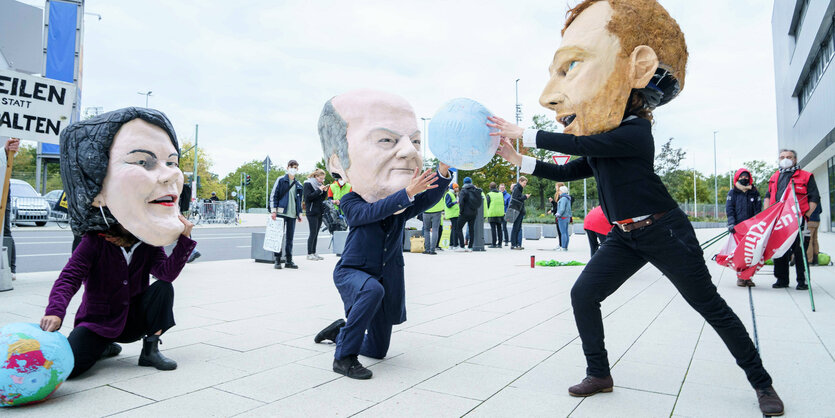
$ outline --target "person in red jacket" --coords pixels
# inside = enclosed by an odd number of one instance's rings
[[[590,211],[585,217],[583,226],[589,242],[591,255],[593,257],[600,245],[602,245],[613,226],[606,218],[601,206],[597,206]]]
[[[764,206],[779,202],[788,186],[793,184],[798,204],[803,217],[801,228],[805,228],[806,221],[820,203],[820,197],[814,177],[810,172],[800,169],[797,164],[797,155],[794,150],[782,149],[779,155],[779,169],[771,176],[768,186],[768,192],[764,200]],[[793,253],[796,261],[797,290],[807,290],[804,262],[802,262],[805,252],[801,247],[799,237],[792,245],[791,249],[782,256],[774,259],[774,275],[777,280],[771,287],[776,288],[785,288],[789,286],[789,262]]]

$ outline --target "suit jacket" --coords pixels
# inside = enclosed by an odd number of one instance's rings
[[[104,338],[116,338],[121,334],[125,326],[132,298],[145,292],[149,286],[149,274],[153,274],[157,279],[172,283],[178,276],[197,243],[181,234],[171,255],[167,256],[162,247],[156,247],[141,243],[132,250],[131,259],[129,265],[121,248],[107,241],[97,233],[91,232],[83,236],[82,240],[71,256],[52,288],[45,314],[59,316],[63,321],[68,304],[83,284],[85,288],[81,303],[75,317],[75,327],[84,326]]]
[[[671,210],[678,206],[654,171],[654,142],[651,130],[651,123],[646,119],[631,117],[624,120],[619,127],[607,132],[586,136],[576,136],[567,134],[538,131],[536,137],[536,147],[567,154],[583,156],[560,166],[538,160],[533,175],[539,177],[557,181],[572,181],[593,176],[596,180],[600,202],[607,219],[613,222]]]
[[[405,296],[404,265],[402,246],[406,221],[434,205],[443,197],[451,180],[440,177],[436,183],[438,187],[419,194],[411,202],[404,189],[374,203],[368,203],[356,193],[350,192],[341,199],[340,206],[344,212],[350,229],[341,258],[334,269],[334,282],[341,295],[346,313],[350,310],[354,303],[357,295],[367,280],[372,279],[380,281],[386,291],[381,305],[386,319],[392,324],[398,324],[406,321]]]

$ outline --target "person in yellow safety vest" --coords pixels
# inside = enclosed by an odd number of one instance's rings
[[[438,243],[440,235],[440,225],[442,221],[442,217],[445,206],[445,199],[441,198],[435,205],[425,211],[422,216],[424,241],[424,254],[436,255],[436,246]]]
[[[335,173],[331,173],[335,180],[330,186],[328,190],[328,195],[327,199],[333,201],[335,207],[340,214],[342,214],[342,212],[338,205],[339,205],[341,198],[352,190],[351,185],[343,180],[339,174]]]
[[[452,183],[444,198],[445,208],[445,217],[451,221],[450,248],[454,251],[459,251],[459,246],[463,252],[463,240],[464,240],[462,231],[458,224],[459,221],[460,211],[457,194],[459,187],[457,183]]]
[[[497,185],[495,182],[491,182],[489,186],[489,191],[486,196],[487,203],[486,206],[487,210],[485,212],[491,227],[491,244],[489,248],[501,248],[502,236],[502,220],[505,214],[504,205],[504,201],[502,193],[498,191]]]

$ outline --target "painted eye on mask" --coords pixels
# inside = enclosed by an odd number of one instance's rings
[[[570,72],[575,67],[578,62],[579,61],[571,61],[566,71],[566,73]]]

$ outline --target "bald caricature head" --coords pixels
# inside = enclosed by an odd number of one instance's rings
[[[656,0],[585,0],[569,11],[563,32],[562,42],[549,68],[550,78],[540,98],[541,105],[555,111],[558,122],[565,126],[564,132],[576,135],[589,135],[611,130],[618,126],[625,116],[633,115],[650,119],[652,110],[674,98],[684,86],[685,68],[688,55],[684,37],[677,23]]]
[[[422,167],[421,136],[414,111],[406,100],[393,94],[372,90],[356,90],[336,96],[326,103],[320,116],[318,127],[325,158],[329,171],[339,174],[343,179],[352,185],[352,190],[369,202],[377,201],[406,187],[411,179],[415,169]]]

